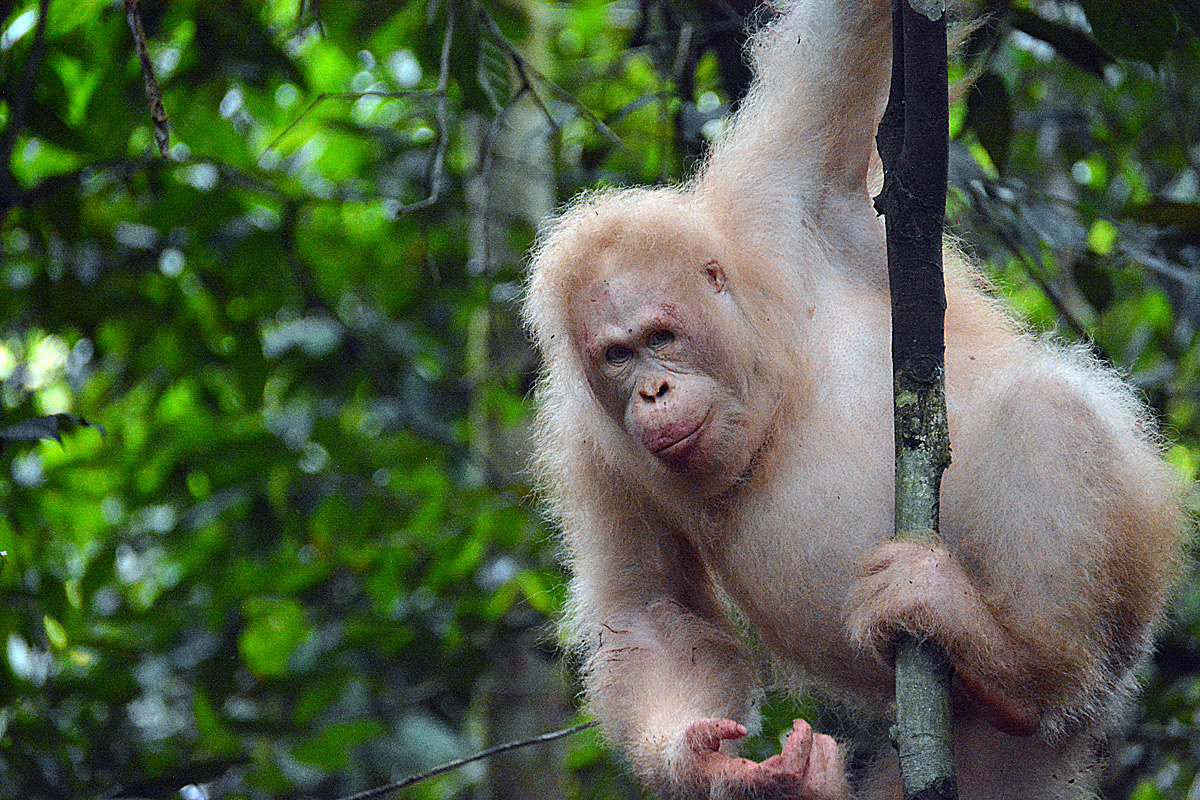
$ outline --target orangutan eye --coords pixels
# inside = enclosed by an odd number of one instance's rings
[[[625,363],[632,357],[633,353],[632,349],[626,346],[620,345],[611,345],[605,350],[604,357],[607,362],[614,365],[619,365]]]
[[[653,348],[661,347],[674,341],[676,337],[673,331],[663,329],[655,331],[649,335],[647,341],[649,346]]]

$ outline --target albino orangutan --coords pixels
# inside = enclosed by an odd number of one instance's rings
[[[700,174],[680,187],[598,192],[579,198],[545,231],[534,254],[525,315],[546,364],[539,390],[539,469],[573,572],[567,633],[582,658],[589,707],[650,789],[668,798],[847,798],[852,792],[837,743],[798,720],[781,754],[759,763],[736,757],[734,743],[759,721],[760,673],[729,621],[735,611],[784,672],[800,674],[862,715],[885,716],[893,697],[892,644],[899,631],[937,641],[955,665],[955,752],[963,799],[1084,797],[1095,771],[1094,746],[1133,687],[1172,578],[1183,523],[1171,474],[1161,460],[1144,410],[1115,375],[1082,352],[1032,339],[980,287],[981,280],[955,254],[947,252],[946,376],[953,459],[942,486],[940,539],[933,545],[891,541],[894,491],[889,302],[883,229],[867,189],[891,58],[888,0],[805,0],[757,35],[752,51],[757,82]],[[855,783],[861,797],[899,797],[896,759],[885,747],[871,773]]]

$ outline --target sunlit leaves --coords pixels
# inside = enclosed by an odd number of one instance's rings
[[[239,638],[239,651],[247,666],[258,675],[269,678],[283,676],[288,670],[288,663],[293,653],[311,634],[302,609],[295,601],[281,598],[255,597],[247,600],[245,606],[247,622]]]

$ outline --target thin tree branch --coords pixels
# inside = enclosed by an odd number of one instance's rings
[[[378,97],[392,99],[421,98],[439,98],[439,92],[435,90],[421,90],[387,91],[368,90],[359,92],[322,92],[313,99],[306,108],[273,139],[264,148],[264,154],[278,147],[279,143],[321,105],[327,100],[356,100],[366,97]]]
[[[142,156],[113,158],[92,162],[71,171],[48,176],[29,188],[16,193],[10,202],[10,206],[29,206],[47,199],[56,193],[77,184],[88,176],[98,172],[109,171],[128,174],[138,169],[158,170],[192,166],[201,164],[213,167],[223,180],[228,180],[238,186],[272,197],[285,199],[290,197],[276,185],[224,163],[207,159],[196,159],[185,162],[170,162],[165,164],[161,159],[148,155]]]
[[[131,29],[141,69],[145,91],[154,128],[155,136],[160,156],[164,159],[169,159],[169,139],[168,118],[163,104],[160,86],[155,76],[142,23],[139,0],[124,0],[128,24]]]
[[[409,776],[399,781],[352,795],[340,798],[338,800],[376,800],[413,784],[462,767],[462,766],[516,749],[559,739],[598,725],[598,721],[593,720],[573,727],[541,735],[530,739],[511,742],[491,747],[473,755],[447,763],[425,772]]]
[[[437,101],[435,112],[436,140],[433,158],[428,172],[429,192],[424,199],[397,209],[396,214],[404,214],[430,207],[439,201],[444,177],[444,161],[448,145],[447,96],[451,55],[458,4],[455,0],[451,0],[446,7],[447,20],[440,58],[438,87],[436,91]]]
[[[497,44],[506,52],[518,73],[522,83],[529,87],[532,96],[545,117],[555,131],[560,127],[534,87],[534,83],[546,86],[555,94],[577,109],[610,141],[624,149],[628,149],[620,137],[593,113],[579,102],[571,93],[555,84],[539,71],[525,61],[507,39],[493,20],[480,7],[479,16],[493,36]]]

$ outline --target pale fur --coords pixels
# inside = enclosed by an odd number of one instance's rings
[[[650,788],[667,797],[715,796],[726,789],[704,785],[681,755],[683,733],[696,718],[727,718],[756,725],[760,674],[723,611],[713,586],[726,592],[772,656],[864,714],[886,714],[892,691],[891,671],[876,651],[896,626],[935,638],[977,679],[1036,712],[1041,722],[1036,736],[1014,737],[997,732],[966,706],[960,708],[955,742],[962,798],[1083,798],[1094,770],[1093,744],[1131,691],[1172,580],[1183,524],[1171,473],[1161,461],[1146,413],[1127,386],[1080,348],[1063,348],[1026,335],[954,250],[947,250],[946,376],[954,460],[943,481],[940,563],[968,581],[963,603],[913,604],[903,587],[928,577],[918,558],[905,557],[871,578],[891,533],[893,504],[890,328],[883,232],[868,195],[874,131],[885,97],[891,40],[886,0],[806,0],[759,34],[751,50],[759,80],[699,176],[681,187],[593,193],[578,199],[544,231],[533,258],[525,316],[546,364],[538,391],[538,471],[551,512],[563,533],[572,582],[565,632],[583,662],[589,706]],[[720,261],[745,322],[724,334],[745,410],[746,441],[729,442],[730,452],[753,452],[750,468],[719,491],[697,486],[651,457],[598,403],[589,384],[582,340],[583,294],[594,270],[615,258],[632,274],[684,276],[699,266],[674,253],[695,252],[697,240]],[[894,761],[886,752],[861,791],[871,797],[898,797]]]

